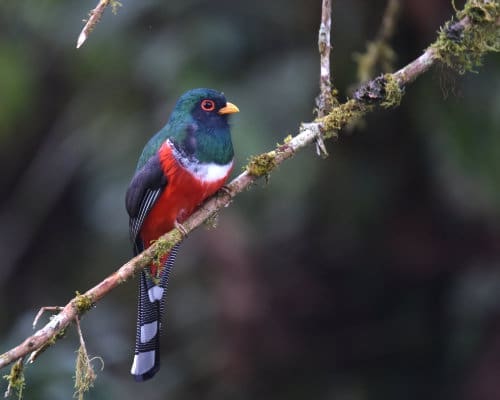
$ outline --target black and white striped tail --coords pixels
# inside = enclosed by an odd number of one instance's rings
[[[140,277],[139,289],[137,325],[135,352],[131,372],[136,381],[144,381],[153,377],[160,367],[160,354],[159,350],[160,340],[161,320],[165,307],[166,295],[169,275],[175,261],[179,246],[177,243],[172,249],[162,270],[159,284],[155,285],[150,276],[143,270]]]

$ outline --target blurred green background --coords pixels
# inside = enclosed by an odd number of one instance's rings
[[[328,399],[351,400],[426,399],[500,399],[500,57],[489,55],[478,72],[461,77],[437,67],[410,86],[400,108],[370,114],[363,125],[327,145],[331,156],[323,161],[311,147],[284,164],[265,182],[238,197],[220,216],[217,230],[201,229],[189,236],[181,249],[169,291],[166,326],[162,338],[162,368],[154,380],[137,385],[129,374],[135,333],[136,282],[130,282],[111,293],[83,318],[82,325],[90,354],[103,357],[105,365],[87,399]],[[321,0],[255,0],[251,2],[220,0],[125,0],[116,17],[108,10],[86,44],[78,51],[74,48],[84,18],[97,0],[2,0],[0,10],[0,353],[32,334],[31,321],[41,305],[63,305],[78,291],[84,291],[108,275],[131,256],[124,194],[144,142],[164,124],[177,97],[192,87],[210,87],[222,90],[242,111],[232,119],[238,173],[250,156],[269,149],[311,117],[318,88],[317,32]],[[353,56],[377,33],[385,1],[334,1],[333,75],[343,99],[350,94],[357,77]],[[70,399],[73,392],[74,365],[78,343],[74,328],[27,369],[26,399]],[[453,12],[449,0],[404,0],[393,43],[400,67],[418,56]]]

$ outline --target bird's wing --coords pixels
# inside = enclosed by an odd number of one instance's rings
[[[167,179],[163,172],[158,154],[156,154],[147,161],[142,168],[137,171],[132,180],[127,190],[125,202],[127,211],[130,217],[129,226],[131,240],[134,245],[135,255],[143,250],[143,243],[138,235],[146,217],[167,184]]]

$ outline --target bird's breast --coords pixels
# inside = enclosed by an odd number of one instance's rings
[[[213,182],[217,182],[221,180],[226,178],[232,169],[233,165],[233,160],[227,164],[221,165],[214,163],[193,163],[185,165],[185,168],[195,177],[205,183],[209,184]]]
[[[159,151],[160,160],[163,171],[167,179],[167,185],[146,218],[141,231],[141,237],[144,243],[145,247],[149,247],[152,241],[173,228],[175,221],[183,223],[204,200],[212,195],[224,184],[232,169],[233,165],[232,161],[226,165],[220,165],[213,163],[197,163],[178,158],[173,146],[167,140],[161,147]]]

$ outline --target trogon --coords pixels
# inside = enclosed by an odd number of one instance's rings
[[[148,247],[163,234],[182,224],[205,199],[215,193],[226,181],[233,167],[233,151],[228,116],[239,111],[235,105],[227,101],[223,93],[211,89],[201,88],[191,90],[182,95],[177,102],[166,125],[148,141],[139,159],[136,170],[126,193],[126,209],[129,215],[129,227],[134,254],[138,254]],[[157,264],[153,264],[142,270],[139,279],[138,309],[135,351],[131,372],[136,381],[144,381],[154,376],[160,367],[159,337],[169,275],[175,260],[179,245],[177,245]]]

